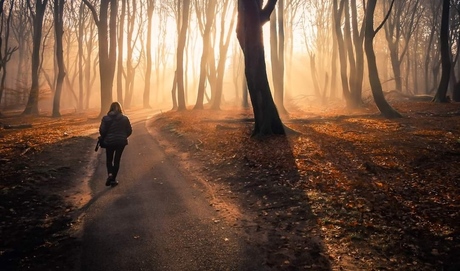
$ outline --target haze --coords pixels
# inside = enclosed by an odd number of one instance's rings
[[[127,108],[145,105],[144,100],[145,91],[149,93],[148,103],[152,108],[170,109],[173,105],[172,92],[177,64],[178,30],[183,16],[183,6],[178,6],[178,1],[119,0],[117,23],[117,61],[112,90],[112,100],[119,100]],[[333,1],[279,0],[284,6],[284,102],[286,106],[293,105],[300,107],[339,100],[344,103],[337,51],[336,34],[333,22]],[[396,90],[407,95],[422,94],[432,94],[438,84],[440,73],[440,58],[438,40],[440,20],[440,3],[432,1],[396,1],[388,21],[375,38],[375,45],[380,77],[385,91]],[[207,21],[210,21],[210,45],[206,51],[207,59],[204,104],[211,102],[219,75],[218,65],[223,59],[222,105],[239,105],[243,104],[244,82],[242,53],[236,38],[234,21],[237,15],[236,1],[226,0],[220,1],[209,11],[211,1],[191,0],[183,62],[185,98],[187,106],[195,106],[200,79],[200,66],[203,53],[203,34]],[[60,104],[61,110],[81,111],[101,107],[101,88],[99,70],[98,32],[93,15],[84,1],[67,1],[64,7],[63,23],[64,27],[63,46],[65,73]],[[0,109],[4,111],[12,108],[21,110],[27,102],[31,88],[31,69],[33,38],[33,22],[26,0],[4,2],[2,21],[2,53],[5,63],[2,72],[5,77],[2,90]],[[54,2],[49,2],[45,11],[40,48],[39,91],[39,112],[48,112],[52,110],[52,99],[55,93],[58,68],[55,53],[54,19],[53,14]],[[356,34],[360,36],[364,10],[361,1],[357,1],[355,13],[349,5],[344,6],[350,18],[357,18],[357,25],[353,25],[347,16],[341,15],[342,30],[349,53],[354,56],[356,40],[346,40]],[[271,63],[270,22],[264,26],[266,63],[273,92]],[[380,24],[392,1],[379,1],[375,15],[375,25]],[[151,65],[148,60],[148,5],[153,5],[151,48]],[[363,100],[371,96],[365,68],[362,90]],[[152,70],[149,86],[145,86],[146,72],[149,64]],[[452,35],[452,53],[456,54],[456,34]],[[353,61],[349,55],[348,76],[352,73]],[[88,1],[99,13],[99,1]],[[347,34],[346,24],[350,24],[352,33]],[[35,5],[31,2],[30,11],[35,14]],[[223,47],[228,38],[229,43],[227,52]],[[277,39],[281,39],[278,23]],[[278,8],[273,14],[281,14]],[[11,59],[6,59],[9,51]]]

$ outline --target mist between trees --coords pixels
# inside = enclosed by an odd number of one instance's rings
[[[243,53],[235,33],[238,20],[238,1],[232,0],[160,0],[90,0],[76,1],[54,0],[2,0],[1,4],[0,93],[0,112],[12,109],[23,110],[24,114],[37,114],[52,111],[54,116],[59,116],[62,109],[79,111],[99,107],[104,112],[112,100],[118,100],[127,108],[136,106],[183,109],[188,106],[219,108],[227,104],[249,106],[250,100],[246,90]],[[339,100],[349,107],[359,106],[363,100],[372,96],[365,42],[366,23],[373,19],[371,48],[375,54],[378,81],[384,92],[395,91],[407,96],[439,94],[443,79],[447,87],[436,100],[445,102],[449,96],[456,101],[460,100],[459,86],[460,70],[457,64],[460,35],[458,29],[460,1],[434,1],[428,0],[400,1],[384,0],[378,1],[334,0],[330,1],[296,0],[278,0],[272,14],[270,22],[264,25],[265,57],[269,82],[278,110],[283,114],[285,105],[305,106],[311,103],[326,103]],[[446,11],[447,37],[441,40],[442,10]],[[369,7],[374,5],[376,9],[370,14]],[[260,6],[260,1],[252,1]]]

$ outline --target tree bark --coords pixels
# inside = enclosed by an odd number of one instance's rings
[[[386,100],[384,96],[381,84],[379,77],[377,66],[376,59],[373,47],[373,40],[376,33],[373,26],[374,20],[374,13],[377,0],[368,0],[368,6],[366,12],[366,18],[365,41],[365,50],[368,62],[368,67],[369,79],[371,86],[372,91],[376,104],[380,111],[385,117],[390,119],[402,117],[401,114],[391,107]]]
[[[284,30],[284,0],[278,0],[278,15],[275,10],[272,14],[270,22],[270,52],[272,68],[272,76],[274,91],[274,100],[276,105],[278,109],[281,114],[287,114],[287,111],[284,106],[284,72],[285,68],[284,57],[284,45],[285,41]]]
[[[11,0],[8,14],[6,18],[6,22],[2,22],[2,24],[5,24],[5,29],[0,29],[0,63],[1,61],[0,70],[2,73],[0,85],[0,104],[1,104],[8,72],[7,71],[7,65],[15,51],[18,50],[18,46],[12,47],[9,46],[9,42],[11,22],[13,14],[14,0],[12,2]],[[1,10],[0,14],[4,19],[3,10],[3,1],[1,1]],[[4,48],[2,52],[1,50],[2,46]],[[2,32],[5,31],[5,33]],[[0,114],[1,117],[1,111]]]
[[[152,66],[152,33],[153,15],[155,3],[155,0],[149,0],[147,3],[147,13],[148,17],[147,32],[146,50],[147,64],[145,78],[144,90],[143,97],[143,106],[146,110],[151,108],[150,103],[151,82]]]
[[[31,71],[32,73],[32,83],[28,100],[24,111],[23,112],[24,115],[38,115],[39,113],[38,107],[39,91],[39,86],[40,60],[41,44],[43,23],[44,15],[46,8],[48,0],[37,0],[35,3],[35,14],[33,14],[33,40],[32,63]],[[28,5],[30,9],[30,0],[27,1]]]
[[[245,73],[254,113],[255,124],[252,136],[263,136],[273,134],[285,134],[285,130],[272,97],[268,81],[266,68],[262,26],[267,22],[276,4],[277,0],[269,0],[266,5],[262,8],[262,1],[256,0],[238,0],[238,14],[237,37],[245,58]]]
[[[178,106],[177,108],[179,111],[186,110],[185,92],[184,79],[184,50],[186,42],[187,36],[187,32],[189,21],[189,14],[190,0],[184,0],[183,2],[182,13],[183,11],[179,35],[178,39],[177,54],[176,82],[177,84],[177,100]]]
[[[451,69],[451,63],[449,49],[450,51],[449,40],[449,30],[450,8],[450,0],[443,0],[443,5],[441,26],[440,41],[441,50],[442,68],[442,74],[440,83],[436,94],[433,100],[435,102],[443,103],[448,102],[447,95],[448,88]]]
[[[82,111],[83,109],[84,85],[84,75],[83,58],[84,60],[83,53],[84,24],[85,25],[83,18],[84,18],[84,3],[80,3],[79,9],[79,13],[78,20],[79,18],[78,27],[78,37],[77,41],[78,45],[78,79],[79,91],[79,95],[78,106],[77,104],[78,111]]]
[[[221,20],[221,32],[219,44],[219,57],[216,70],[215,68],[214,87],[215,85],[214,97],[212,97],[212,104],[211,108],[215,110],[220,110],[220,106],[223,98],[223,84],[226,66],[228,50],[229,49],[231,33],[234,31],[235,20],[235,16],[231,16],[232,18],[229,24],[226,20]],[[226,16],[230,2],[227,0],[222,15]],[[233,15],[236,15],[236,9],[233,10]],[[227,31],[224,30],[228,24],[228,28]]]
[[[334,27],[336,36],[337,46],[339,56],[340,72],[340,77],[342,86],[342,90],[343,96],[347,102],[347,106],[352,107],[351,100],[350,95],[351,97],[348,79],[348,70],[347,55],[345,45],[344,37],[342,33],[342,14],[344,10],[345,0],[340,0],[340,5],[337,0],[333,0],[333,6],[334,14],[333,12],[334,20],[333,18],[334,23]]]
[[[101,107],[100,116],[104,115],[106,111],[110,106],[113,97],[112,95],[114,74],[116,65],[116,50],[117,38],[116,31],[117,33],[116,23],[118,11],[117,0],[101,0],[99,12],[100,12],[99,16],[97,15],[97,11],[87,0],[83,0],[92,13],[98,29],[99,51],[99,69],[100,75],[101,97]],[[110,16],[109,13],[109,5],[110,7]]]
[[[124,40],[125,27],[126,7],[126,0],[120,0],[121,4],[120,16],[119,20],[118,43],[117,71],[116,80],[116,88],[117,101],[124,106],[123,86],[124,68],[124,57],[125,53],[123,40]]]
[[[197,98],[196,103],[193,109],[203,109],[204,107],[203,103],[204,99],[204,95],[206,90],[206,83],[209,61],[209,54],[213,53],[211,49],[211,29],[214,24],[215,19],[216,7],[217,1],[210,1],[206,8],[206,12],[203,14],[205,22],[200,24],[200,29],[202,33],[203,45],[203,49],[201,58],[200,63],[200,72],[198,85]],[[201,20],[201,16],[200,7],[196,6],[198,20]]]
[[[54,5],[54,17],[55,29],[56,57],[58,69],[58,72],[56,80],[56,86],[53,103],[53,110],[52,117],[60,117],[60,106],[61,96],[64,78],[66,76],[64,60],[63,51],[63,34],[64,30],[63,25],[63,16],[64,10],[65,0],[55,0]]]

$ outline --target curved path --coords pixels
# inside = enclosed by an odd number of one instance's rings
[[[100,153],[95,173],[90,183],[93,197],[84,217],[80,270],[202,270],[263,270],[263,259],[257,255],[256,250],[249,247],[242,237],[234,230],[218,220],[217,213],[207,201],[205,193],[195,187],[195,183],[183,177],[173,161],[168,160],[156,141],[148,132],[143,121],[133,124],[134,132],[123,154],[118,179],[120,184],[114,188],[106,187],[105,152]]]

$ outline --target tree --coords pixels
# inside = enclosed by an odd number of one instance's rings
[[[345,4],[345,0],[340,0],[340,3],[338,3],[338,0],[333,0],[333,18],[335,34],[337,44],[337,48],[339,56],[340,72],[340,76],[342,87],[342,92],[348,106],[352,107],[351,100],[351,94],[349,85],[348,80],[348,72],[347,55],[345,42],[343,33],[342,32],[342,15],[344,11]]]
[[[392,3],[394,12],[389,16],[384,28],[385,28],[385,35],[389,46],[391,63],[393,68],[394,78],[396,85],[396,90],[402,91],[402,75],[401,66],[409,47],[409,42],[415,30],[419,20],[415,17],[417,8],[418,8],[420,0],[414,1],[397,1],[394,5],[394,0]],[[404,42],[404,44],[400,43]]]
[[[230,22],[224,19],[227,17],[227,13],[230,9],[229,8],[232,1],[227,0],[222,2],[223,6],[223,9],[221,17],[220,29],[221,31],[219,41],[219,54],[216,68],[211,69],[211,74],[213,83],[212,86],[214,86],[213,96],[211,100],[211,108],[219,111],[223,95],[223,83],[227,59],[227,55],[230,43],[230,38],[234,28],[235,22],[236,6],[232,6],[233,13],[232,13]],[[214,67],[214,60],[211,66]],[[226,29],[227,24],[228,28]]]
[[[238,12],[237,35],[238,40],[243,52],[245,61],[245,73],[252,104],[255,121],[254,129],[252,135],[255,136],[261,136],[273,134],[285,134],[285,130],[272,97],[268,81],[266,68],[262,26],[268,22],[271,14],[276,4],[277,0],[269,0],[263,8],[262,1],[256,0],[238,0]]]
[[[116,34],[117,30],[116,26],[117,14],[118,13],[117,0],[100,0],[99,16],[95,7],[87,0],[82,0],[91,11],[98,30],[99,52],[99,65],[101,92],[101,110],[100,115],[103,115],[104,113],[109,107],[112,100],[112,91],[116,60],[116,49],[117,40]],[[110,8],[110,15],[109,12],[109,6]]]
[[[348,52],[350,64],[350,82],[351,98],[351,102],[354,107],[360,106],[362,102],[362,89],[364,73],[364,50],[363,46],[364,38],[365,21],[363,19],[361,27],[358,23],[358,16],[357,5],[356,0],[350,0],[350,6],[346,9],[351,8],[351,18],[350,18],[348,10],[346,13],[346,21],[347,36],[346,34],[349,45],[348,48]],[[350,24],[352,28],[350,31]],[[348,21],[351,19],[351,23]]]
[[[35,0],[35,12],[32,11],[32,6],[29,0],[27,0],[27,4],[32,17],[33,25],[33,40],[32,63],[31,71],[32,73],[32,83],[27,104],[23,113],[25,115],[38,115],[39,113],[38,109],[39,87],[39,83],[40,59],[40,55],[42,35],[43,23],[44,16],[48,0]]]
[[[397,118],[402,117],[401,114],[391,107],[391,106],[386,100],[384,96],[378,72],[376,58],[373,47],[373,41],[376,34],[381,28],[385,22],[387,17],[385,19],[379,27],[374,31],[374,14],[377,0],[369,0],[366,12],[365,44],[365,50],[368,62],[368,67],[369,79],[371,86],[373,96],[377,106],[382,114],[387,118]],[[395,0],[393,0],[390,10],[388,14],[391,12],[391,8]]]
[[[285,52],[284,15],[284,0],[279,0],[278,2],[277,15],[276,10],[272,13],[270,23],[270,40],[271,50],[270,50],[272,69],[272,75],[274,91],[274,95],[275,103],[280,113],[287,114],[287,111],[284,106],[284,88],[285,56]]]
[[[11,30],[13,35],[13,39],[17,42],[18,48],[16,76],[16,81],[15,88],[20,91],[16,101],[18,103],[25,102],[28,94],[28,90],[30,87],[31,76],[29,76],[30,72],[30,59],[29,54],[32,50],[32,40],[31,42],[33,28],[26,1],[20,1],[15,4],[17,8],[14,18],[11,22]]]
[[[58,68],[58,74],[56,80],[56,86],[54,98],[53,103],[53,117],[60,117],[60,105],[61,95],[64,78],[66,74],[65,70],[63,50],[63,22],[64,8],[65,0],[54,0],[54,19],[55,29],[56,57]]]
[[[143,106],[146,110],[151,108],[150,103],[151,82],[152,66],[152,33],[153,15],[155,4],[155,0],[147,0],[147,15],[148,19],[147,24],[147,30],[146,51],[147,63],[145,78],[143,98]]]
[[[204,108],[203,104],[204,96],[206,89],[206,82],[208,71],[209,59],[210,59],[209,55],[213,53],[211,49],[211,29],[214,24],[217,2],[212,0],[206,2],[206,12],[202,16],[201,12],[202,6],[198,5],[198,2],[195,3],[195,7],[197,15],[199,26],[200,31],[202,36],[203,44],[203,49],[201,58],[200,63],[200,70],[199,81],[198,86],[197,99],[194,109],[202,109]]]
[[[448,101],[447,96],[447,92],[449,83],[449,79],[451,70],[451,63],[449,49],[450,51],[449,40],[449,29],[450,7],[450,0],[443,0],[442,19],[441,25],[440,40],[441,51],[442,67],[442,75],[437,92],[433,100],[437,102],[443,103]]]
[[[4,0],[0,0],[0,13],[2,25],[5,25],[5,28],[0,28],[0,71],[2,74],[0,85],[0,105],[2,100],[3,94],[5,87],[5,83],[7,75],[7,64],[10,60],[13,54],[18,48],[18,46],[11,47],[9,46],[10,28],[12,15],[12,11],[14,6],[14,0],[11,0],[9,4],[9,11],[6,16],[3,11],[4,7]]]
[[[118,46],[117,69],[116,82],[117,92],[116,90],[117,96],[117,101],[123,105],[124,105],[123,89],[123,85],[124,67],[123,63],[125,55],[124,44],[125,23],[126,11],[127,0],[121,0],[121,8],[119,16],[118,27],[119,28],[118,33]]]
[[[124,108],[130,108],[133,95],[133,91],[135,82],[135,76],[136,70],[140,63],[141,59],[140,56],[135,64],[134,53],[136,49],[136,45],[142,33],[141,29],[143,28],[144,20],[137,21],[138,18],[142,18],[143,5],[138,8],[137,4],[140,0],[132,0],[127,2],[127,23],[125,27],[126,35],[126,45],[125,83],[125,87]],[[143,46],[142,48],[140,55],[142,55]],[[143,44],[140,41],[139,44]]]
[[[190,0],[186,0],[182,1],[183,6],[182,9],[182,14],[179,33],[178,34],[178,38],[176,66],[175,82],[176,82],[178,110],[186,110],[185,94],[184,77],[184,52],[187,36],[187,31],[189,22],[189,18]]]

